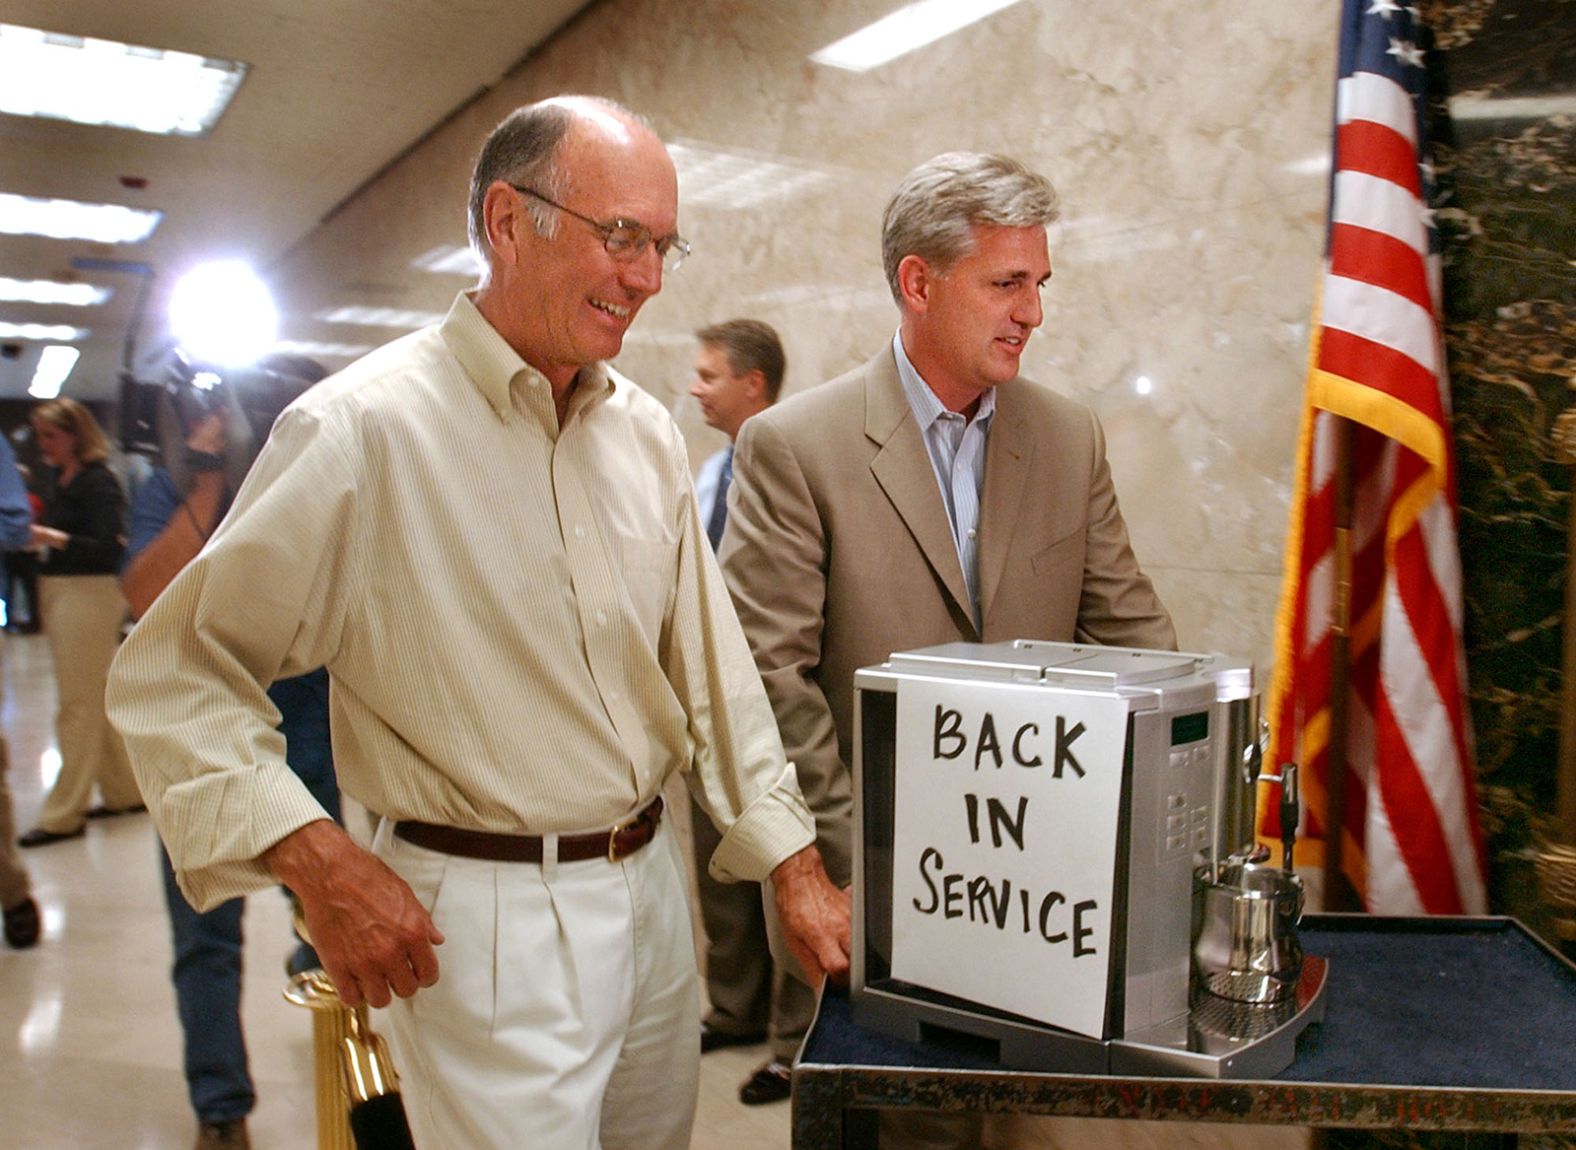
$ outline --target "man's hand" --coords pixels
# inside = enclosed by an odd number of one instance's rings
[[[64,531],[56,528],[33,524],[30,528],[30,544],[32,548],[42,551],[51,549],[62,550],[69,545],[69,535]]]
[[[345,1005],[354,1006],[364,1001],[378,1007],[386,1006],[394,995],[409,997],[437,981],[439,970],[434,948],[445,940],[406,883],[384,863],[359,846],[338,825],[324,819],[296,830],[264,853],[263,860],[300,900],[311,942]]]
[[[829,878],[818,850],[812,844],[778,865],[771,873],[775,907],[790,950],[801,966],[812,986],[819,986],[823,978],[829,978],[834,985],[845,985],[848,978],[851,947],[851,900],[849,892],[834,885]]]

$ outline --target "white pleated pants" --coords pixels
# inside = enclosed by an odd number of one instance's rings
[[[697,972],[685,874],[671,831],[665,823],[648,846],[616,864],[600,859],[543,865],[470,860],[427,850],[394,837],[386,820],[373,848],[412,888],[447,940],[437,950],[441,973],[437,984],[378,1013],[376,1024],[389,1039],[417,1150],[684,1150],[689,1146],[699,1075]]]

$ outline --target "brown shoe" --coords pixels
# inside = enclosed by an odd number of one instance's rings
[[[754,1045],[764,1042],[767,1036],[762,1032],[738,1034],[721,1031],[702,1021],[700,1025],[700,1047],[702,1055],[720,1049],[736,1046]]]
[[[194,1150],[251,1150],[245,1122],[245,1118],[227,1121],[200,1123]]]
[[[3,911],[3,929],[6,942],[15,949],[26,949],[36,944],[40,935],[40,916],[36,902],[30,896],[16,906]]]
[[[62,832],[50,831],[40,827],[35,828],[18,837],[17,844],[23,848],[32,848],[70,840],[83,836],[85,832],[85,824],[72,831]]]
[[[752,1106],[768,1104],[788,1099],[791,1094],[791,1069],[789,1063],[774,1058],[757,1069],[739,1088],[739,1098],[743,1104]]]

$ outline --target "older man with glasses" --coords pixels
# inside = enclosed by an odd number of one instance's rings
[[[724,879],[771,880],[797,956],[815,976],[847,973],[848,904],[821,867],[812,824],[700,522],[681,437],[662,406],[607,366],[641,307],[689,248],[677,234],[677,178],[664,146],[644,121],[609,101],[561,97],[515,111],[484,144],[472,179],[469,226],[488,273],[439,325],[397,340],[316,387],[284,413],[226,521],[136,627],[116,663],[110,701],[187,897],[200,908],[280,880],[300,896],[314,944],[344,1000],[384,1006],[415,1142],[424,1148],[619,1147],[677,1150],[688,1145],[698,1078],[698,995],[684,866],[661,810],[663,782],[683,770],[697,802],[725,831],[710,868]],[[342,790],[385,817],[369,853],[348,839],[283,764],[265,685],[321,664],[331,673],[334,750]]]

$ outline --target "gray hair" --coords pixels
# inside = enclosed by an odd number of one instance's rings
[[[895,301],[901,303],[897,267],[911,253],[944,271],[972,248],[974,225],[1013,227],[1048,226],[1059,217],[1058,195],[1048,180],[1010,157],[997,154],[951,152],[938,155],[912,169],[903,179],[885,209],[882,228],[883,267]]]
[[[650,129],[649,121],[614,101],[600,97],[556,97],[518,108],[497,125],[483,145],[473,169],[468,198],[468,233],[471,246],[485,265],[490,249],[485,232],[484,205],[488,188],[497,180],[529,187],[555,200],[562,200],[568,180],[556,164],[558,152],[578,115],[575,103],[592,105]],[[548,238],[555,234],[558,216],[551,207],[532,198],[528,204],[537,233]]]

